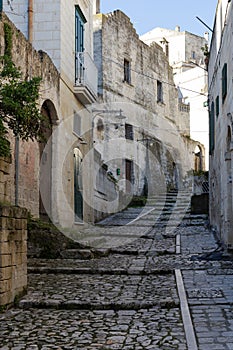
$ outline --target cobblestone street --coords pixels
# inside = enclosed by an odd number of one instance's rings
[[[0,314],[0,350],[15,349],[60,349],[109,350],[113,349],[136,350],[148,349],[210,350],[233,349],[233,261],[232,256],[222,252],[213,233],[208,230],[206,215],[193,215],[188,211],[177,226],[179,215],[186,209],[185,195],[183,205],[176,206],[176,195],[170,195],[159,213],[158,202],[147,207],[142,217],[140,209],[130,208],[103,221],[98,227],[86,230],[90,237],[96,235],[97,230],[105,240],[103,246],[95,247],[102,252],[102,256],[95,258],[79,259],[75,257],[76,251],[67,252],[66,258],[49,260],[30,258],[28,262],[29,282],[27,295],[21,299],[16,307]],[[124,240],[124,234],[127,238],[125,244],[117,245],[117,239]],[[112,238],[114,231],[114,245],[107,244]],[[173,222],[171,218],[172,212],[175,216]]]

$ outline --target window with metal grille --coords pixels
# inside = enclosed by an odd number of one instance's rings
[[[222,100],[223,104],[226,97],[227,93],[227,63],[225,63],[222,70]]]
[[[126,82],[130,84],[131,82],[131,71],[130,62],[126,59],[124,59],[124,82]]]

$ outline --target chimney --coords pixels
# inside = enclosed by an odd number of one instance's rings
[[[100,0],[96,0],[94,1],[93,10],[93,14],[99,14],[100,12]]]
[[[178,24],[175,28],[176,33],[177,32],[180,32],[180,26]]]
[[[209,41],[209,33],[207,32],[204,33],[204,38],[205,38],[208,43]]]

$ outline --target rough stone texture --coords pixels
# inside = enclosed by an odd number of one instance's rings
[[[155,28],[139,37],[147,44],[150,45],[155,42],[161,46],[168,57],[170,65],[173,67],[174,77],[175,83],[179,86],[180,92],[180,104],[179,106],[181,110],[190,110],[190,118],[187,118],[187,112],[186,115],[186,127],[190,132],[191,138],[199,142],[198,148],[201,152],[202,159],[201,160],[203,168],[205,164],[208,170],[209,145],[208,132],[209,132],[208,123],[208,109],[202,105],[207,101],[207,72],[205,69],[203,47],[208,44],[208,32],[202,37],[184,30],[184,32],[178,25],[175,30],[162,28]],[[201,94],[197,95],[196,91]],[[180,128],[184,127],[183,123]]]
[[[226,247],[233,250],[233,217],[232,213],[233,209],[232,182],[233,142],[232,144],[233,124],[233,101],[232,80],[233,63],[232,59],[233,53],[233,40],[232,36],[233,16],[233,9],[232,2],[224,1],[219,1],[216,11],[216,17],[210,50],[208,70],[209,90],[210,129],[210,138],[211,142],[210,157],[210,217],[211,226],[217,231]],[[223,76],[223,67],[227,63],[227,89],[226,96],[223,98],[223,91],[221,81],[224,81]],[[218,18],[227,18],[227,24],[222,25]],[[219,98],[219,114],[217,115],[217,106],[216,99]]]
[[[115,178],[118,186],[118,192],[126,192],[133,196],[154,195],[168,189],[184,188],[184,181],[188,178],[190,170],[194,168],[193,155],[197,142],[189,139],[189,108],[180,108],[178,92],[173,79],[173,72],[168,60],[161,47],[154,42],[150,47],[140,40],[129,18],[120,9],[108,14],[98,14],[94,16],[94,57],[99,73],[98,87],[99,91],[99,101],[103,103],[102,108],[109,111],[109,113],[100,113],[94,124],[94,134],[95,146],[102,155],[102,161],[107,164],[109,169]],[[97,198],[98,204],[104,209],[115,205],[115,212],[125,208],[117,206],[121,199],[119,194],[115,201],[101,201]],[[121,109],[125,118],[118,120],[116,111]],[[98,131],[98,117],[103,123],[103,130]],[[132,131],[130,137],[126,137],[127,126],[131,126]],[[126,77],[123,71],[128,69],[130,77]]]
[[[27,210],[23,208],[6,206],[1,206],[0,209],[0,306],[7,305],[13,303],[15,299],[25,293],[27,286]]]
[[[122,350],[153,350],[162,349],[187,350],[186,337],[183,324],[174,273],[174,269],[181,269],[196,338],[198,350],[227,350],[233,348],[232,318],[232,296],[233,258],[220,250],[213,234],[203,223],[204,215],[191,215],[187,212],[180,226],[176,227],[169,237],[165,233],[164,227],[169,221],[169,216],[174,209],[169,198],[159,218],[155,216],[153,227],[146,226],[148,231],[141,231],[141,237],[130,243],[114,248],[105,256],[83,260],[69,256],[65,259],[29,259],[29,282],[28,295],[21,299],[17,307],[0,314],[0,349],[43,349]],[[123,221],[134,213],[127,211],[112,216],[112,224],[116,223],[117,219]],[[177,255],[174,250],[176,236],[180,236],[181,251]],[[137,228],[137,221],[130,226],[124,226],[129,233]],[[115,226],[115,233],[119,235],[123,226]],[[144,219],[151,223],[152,215],[151,211]],[[105,228],[92,227],[92,231]],[[105,221],[110,224],[111,218]],[[174,196],[173,201],[178,197]]]
[[[6,203],[4,202],[10,202],[10,185],[9,176],[10,170],[11,158],[6,158],[0,157],[0,202]]]
[[[43,52],[37,52],[25,38],[21,32],[10,22],[7,16],[3,12],[0,24],[0,39],[1,55],[3,55],[4,49],[4,22],[8,23],[12,29],[13,36],[12,41],[12,59],[16,66],[20,68],[23,78],[29,78],[37,76],[42,78],[40,89],[40,97],[38,103],[39,109],[45,101],[52,101],[57,110],[59,109],[58,103],[59,83],[59,74],[48,55]],[[26,142],[20,141],[19,148],[19,191],[18,195],[19,199],[19,205],[28,209],[35,216],[39,216],[39,169],[40,155],[38,143],[30,141]],[[2,169],[2,164],[5,170],[1,170],[0,181],[0,195],[3,195],[2,200],[15,205],[15,165],[14,167],[15,160],[14,156],[15,142],[14,136],[9,131],[9,139],[10,141],[12,160],[10,164],[7,160],[0,160],[0,169]]]
[[[56,223],[64,227],[76,226],[74,210],[74,148],[78,148],[84,157],[93,146],[92,139],[92,112],[86,108],[84,96],[88,95],[90,87],[94,87],[98,75],[92,60],[93,48],[93,23],[92,19],[93,13],[93,0],[68,1],[62,0],[34,0],[32,14],[28,9],[28,4],[23,0],[14,0],[15,3],[3,0],[3,9],[9,16],[11,20],[19,30],[14,31],[19,36],[14,38],[14,61],[25,70],[32,74],[41,75],[44,81],[41,89],[39,105],[44,107],[52,126],[52,136],[51,149],[45,150],[44,159],[52,160],[53,165],[49,164],[50,173],[44,177],[53,179],[46,189],[43,182],[41,188],[43,203],[48,204],[47,211]],[[38,177],[40,156],[37,144],[25,143],[20,145],[22,161],[20,179],[21,188],[20,205],[28,207],[32,211],[33,215],[38,217],[39,211],[39,195],[38,191],[39,185]],[[84,39],[85,57],[90,59],[85,64],[85,75],[81,82],[75,80],[77,74],[75,38],[75,5],[79,6],[86,20]],[[93,222],[93,159],[85,161],[84,175],[82,180],[83,190],[83,197],[88,198],[83,203],[83,217],[85,222]],[[27,43],[25,37],[28,38],[28,16],[29,12],[33,16],[32,37],[32,45]],[[80,126],[78,134],[74,127],[74,115],[80,115]],[[30,171],[33,185],[26,183],[27,175]],[[82,145],[78,136],[83,138]],[[92,101],[97,97],[94,93]],[[39,53],[33,49],[33,45]],[[23,200],[27,194],[27,200]],[[48,153],[51,157],[46,158]],[[96,85],[94,92],[98,89]],[[9,8],[13,6],[13,11]]]

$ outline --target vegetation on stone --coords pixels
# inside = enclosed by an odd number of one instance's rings
[[[14,135],[19,137],[24,140],[32,140],[41,138],[41,128],[40,126],[43,121],[43,117],[38,108],[37,102],[39,95],[39,90],[41,78],[37,77],[27,78],[23,77],[20,69],[16,67],[12,59],[12,31],[10,26],[6,23],[4,23],[4,36],[5,42],[4,55],[0,58],[1,62],[0,77],[0,156],[10,156],[10,144],[8,140],[8,130],[11,129]]]

